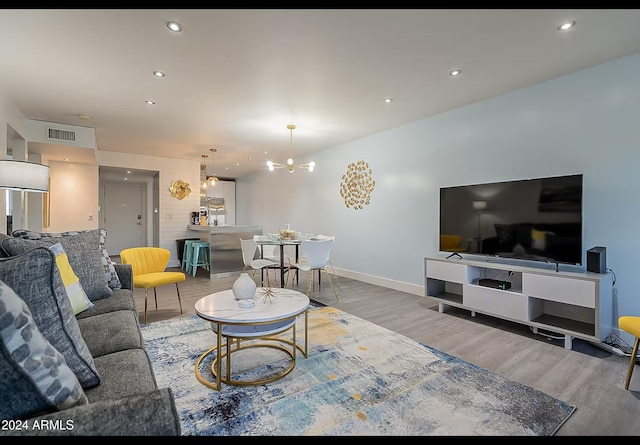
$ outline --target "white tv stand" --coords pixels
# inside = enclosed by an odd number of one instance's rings
[[[564,335],[564,347],[571,350],[573,337],[600,344],[612,331],[612,274],[600,274],[589,272],[568,272],[498,263],[487,261],[452,258],[425,257],[425,295],[438,300],[440,312],[444,312],[447,305],[469,310],[472,316],[477,312],[530,326],[536,331],[540,329]],[[492,278],[511,282],[511,287],[505,290],[486,287],[477,284],[480,278]]]

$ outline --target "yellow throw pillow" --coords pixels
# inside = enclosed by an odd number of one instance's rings
[[[78,277],[73,270],[69,262],[68,257],[61,243],[56,243],[48,248],[55,254],[56,264],[59,270],[62,280],[75,315],[94,306],[94,304],[90,301],[81,285]]]

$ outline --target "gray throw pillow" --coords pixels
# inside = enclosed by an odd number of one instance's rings
[[[99,234],[99,243],[101,254],[101,260],[108,285],[112,290],[117,290],[122,288],[118,275],[115,270],[115,262],[111,260],[106,248],[107,230],[102,228],[97,230]],[[49,237],[58,237],[76,235],[80,233],[91,232],[92,230],[58,232],[39,232],[22,229],[12,231],[12,237],[18,238],[36,240]]]
[[[0,376],[0,392],[2,399],[0,406],[0,420],[15,420],[43,413],[66,409],[78,405],[88,404],[88,400],[76,376],[66,363],[64,358],[39,331],[25,302],[8,286],[0,280]]]
[[[78,278],[89,299],[93,301],[111,296],[113,292],[109,287],[105,278],[104,269],[102,265],[98,230],[83,232],[71,236],[43,238],[38,240],[29,240],[17,238],[4,239],[0,241],[2,248],[10,255],[17,255],[37,247],[49,247],[60,242],[68,257],[71,266]]]
[[[63,284],[54,253],[45,247],[37,247],[22,254],[6,258],[0,258],[0,279],[15,291],[27,305],[39,330],[52,345],[57,350],[63,355],[67,364],[73,371],[83,388],[89,388],[100,383],[100,378],[92,356],[81,334],[79,326]],[[10,241],[23,241],[15,239]]]

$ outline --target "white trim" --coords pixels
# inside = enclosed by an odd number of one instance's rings
[[[339,268],[335,268],[336,275],[384,287],[424,297],[425,295],[424,286],[407,283],[380,277]]]

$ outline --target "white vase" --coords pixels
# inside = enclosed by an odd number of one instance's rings
[[[256,284],[252,278],[248,274],[243,272],[240,276],[234,283],[232,287],[232,290],[234,297],[238,302],[238,306],[241,308],[249,308],[254,307],[255,304],[254,299],[256,291]]]

